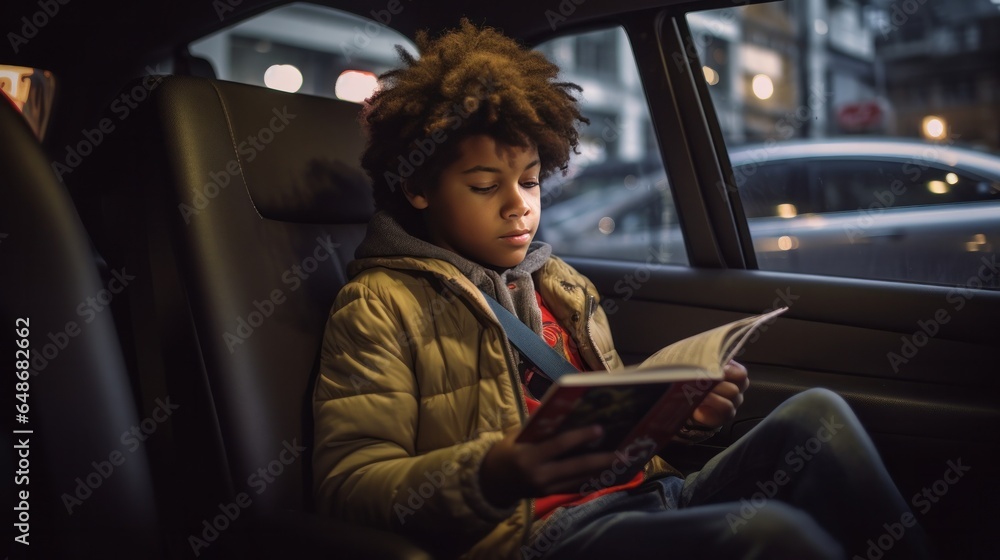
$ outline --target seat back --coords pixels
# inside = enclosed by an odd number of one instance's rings
[[[139,418],[111,312],[106,305],[128,288],[128,272],[115,270],[102,281],[88,237],[68,193],[55,176],[39,143],[17,110],[0,93],[0,134],[5,140],[0,159],[3,181],[0,185],[0,304],[8,337],[15,337],[17,369],[31,374],[4,380],[16,389],[16,403],[25,422],[17,425],[7,448],[14,460],[15,517],[24,525],[14,529],[27,545],[11,542],[8,549],[15,558],[20,547],[25,556],[44,558],[162,558],[154,494],[145,447],[132,430],[169,422],[169,416]]]
[[[183,503],[186,533],[207,543],[188,542],[198,555],[215,546],[208,538],[227,521],[214,522],[226,510],[262,514],[287,509],[310,510],[311,394],[325,322],[335,296],[346,281],[345,270],[373,212],[372,196],[358,160],[364,146],[356,104],[220,81],[168,76],[152,91],[148,102],[129,122],[117,152],[135,155],[133,171],[110,195],[111,206],[126,208],[124,259],[155,281],[149,292],[137,295],[133,313],[143,383],[148,387],[161,383],[189,408],[178,411],[171,468],[180,474],[173,488],[181,495],[197,494],[197,504]]]

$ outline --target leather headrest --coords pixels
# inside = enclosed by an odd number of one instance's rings
[[[338,224],[349,223],[366,223],[375,210],[370,184],[360,165],[360,157],[364,148],[364,138],[358,118],[360,105],[344,101],[301,94],[292,94],[261,87],[222,81],[173,76],[165,79],[161,87],[176,94],[178,89],[206,90],[206,84],[210,84],[218,103],[209,102],[207,96],[199,95],[203,101],[195,111],[203,112],[207,123],[215,122],[211,111],[220,112],[227,122],[231,143],[229,161],[210,174],[209,180],[220,184],[242,173],[252,203],[263,218],[289,222]]]

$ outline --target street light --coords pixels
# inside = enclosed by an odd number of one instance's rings
[[[264,72],[264,82],[267,87],[278,90],[293,93],[298,91],[301,87],[303,83],[303,77],[299,69],[292,65],[286,64],[280,65],[272,65]]]
[[[752,79],[752,88],[753,92],[759,99],[764,100],[768,99],[773,95],[774,89],[773,83],[770,77],[764,74],[757,74]]]
[[[718,84],[720,77],[717,71],[707,65],[703,67],[703,71],[706,81],[710,85],[714,85]]]
[[[943,118],[935,116],[927,116],[923,118],[922,125],[922,132],[925,138],[932,140],[939,140],[944,138],[947,133],[947,127],[946,122]]]
[[[351,70],[345,70],[338,77],[335,84],[335,93],[338,98],[356,103],[360,103],[375,93],[378,86],[377,78],[374,73],[365,71]]]

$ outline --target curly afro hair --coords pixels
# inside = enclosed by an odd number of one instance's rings
[[[490,27],[478,28],[463,17],[458,28],[431,41],[424,30],[416,35],[419,60],[397,45],[403,66],[379,76],[381,89],[368,99],[361,115],[362,124],[368,132],[368,142],[361,164],[372,179],[376,208],[387,211],[405,227],[415,232],[420,231],[419,214],[408,202],[400,185],[405,180],[410,191],[419,192],[434,188],[442,170],[458,158],[457,145],[463,138],[478,134],[488,134],[501,144],[524,148],[537,147],[541,164],[540,178],[544,179],[557,169],[565,170],[571,149],[575,152],[578,144],[577,122],[589,123],[580,113],[574,93],[582,91],[577,84],[555,81],[560,69],[538,52],[529,50]]]

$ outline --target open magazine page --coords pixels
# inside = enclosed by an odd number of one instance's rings
[[[688,364],[698,366],[710,371],[717,371],[720,367],[720,358],[725,344],[734,325],[731,324],[709,330],[676,342],[667,346],[655,353],[640,364],[638,368],[645,369],[675,364]]]
[[[751,317],[738,323],[742,323],[749,320],[749,324],[745,324],[731,332],[726,344],[724,346],[725,350],[721,364],[724,365],[733,359],[753,333],[759,326],[772,320],[787,311],[789,307],[782,307],[767,313]]]
[[[786,311],[788,307],[783,307],[764,314],[744,318],[681,340],[667,346],[643,361],[638,367],[644,369],[668,365],[687,364],[703,368],[709,371],[718,371],[736,354],[757,327]]]

